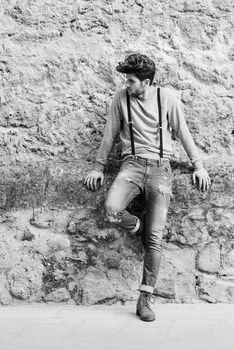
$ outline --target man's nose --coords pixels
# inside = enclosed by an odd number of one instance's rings
[[[129,81],[128,83],[128,79],[125,83],[126,87],[129,88],[130,86]]]

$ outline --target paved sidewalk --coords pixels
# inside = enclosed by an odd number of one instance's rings
[[[0,307],[0,350],[132,350],[234,350],[234,305],[228,304],[196,304],[192,305],[178,304],[158,304],[153,306],[157,316],[156,321],[148,323],[142,322],[134,315],[135,303],[130,303],[125,306],[118,305],[108,306],[82,307],[59,304],[47,305],[43,304],[23,305],[17,305],[5,307]]]

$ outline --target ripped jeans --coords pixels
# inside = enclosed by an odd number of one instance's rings
[[[135,232],[143,225],[136,216],[130,214],[126,209],[129,204],[137,195],[142,194],[146,202],[146,218],[144,230],[145,238],[145,253],[143,269],[143,278],[139,290],[152,293],[155,287],[161,261],[162,253],[162,244],[163,232],[165,227],[171,192],[172,178],[172,173],[169,160],[164,159],[161,165],[159,161],[141,158],[137,156],[127,156],[122,165],[119,172],[108,193],[105,205],[107,219],[112,222],[118,225],[122,228],[130,232]]]

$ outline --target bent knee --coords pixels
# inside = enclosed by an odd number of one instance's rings
[[[123,214],[123,208],[122,208],[118,205],[115,204],[117,203],[111,203],[107,201],[106,200],[105,207],[105,214],[107,218],[110,222],[114,222],[116,223],[120,222]]]
[[[111,215],[112,213],[116,213],[115,214],[123,212],[124,209],[119,203],[110,201],[107,200],[105,203],[105,210],[106,214]]]

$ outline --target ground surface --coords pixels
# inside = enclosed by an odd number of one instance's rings
[[[155,304],[153,308],[157,314],[157,321],[149,323],[143,323],[134,313],[136,304],[130,303],[125,306],[117,305],[105,306],[80,307],[69,305],[30,305],[2,307],[0,311],[0,350],[73,350],[77,349],[82,350],[115,350],[119,349],[124,350],[211,350],[234,350],[233,328],[234,320],[234,305],[226,304],[198,304],[194,305],[184,304]]]

